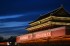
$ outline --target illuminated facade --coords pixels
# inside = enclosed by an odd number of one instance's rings
[[[68,38],[70,37],[69,34],[70,36],[70,30],[69,32],[70,29],[69,30],[70,27],[70,15],[62,6],[58,8],[53,11],[48,13],[49,14],[45,14],[41,16],[36,20],[28,24],[31,25],[25,29],[28,30],[29,34],[22,35],[17,37],[17,42],[20,43],[37,43],[40,42],[40,43],[44,42],[42,43],[47,42],[47,41],[49,37],[50,41],[53,41],[60,40],[58,41],[62,40],[60,38],[65,39],[62,41],[65,41],[66,39],[63,38],[67,38],[68,35]],[[67,40],[70,41],[70,39],[68,39]],[[53,43],[55,42],[51,42],[49,43]],[[54,39],[55,38],[57,39]],[[45,40],[44,41],[44,39],[45,39]],[[52,39],[53,39],[54,40],[52,40]]]
[[[70,22],[70,14],[67,12],[66,11],[63,7],[60,7],[51,12],[47,14],[45,14],[41,16],[36,20],[30,23],[30,27],[26,28],[26,30],[28,30],[30,32],[34,32],[42,30],[44,30],[44,28],[49,29],[45,27],[50,27],[50,29],[53,25],[53,27],[56,26],[69,26],[70,24],[69,20]]]

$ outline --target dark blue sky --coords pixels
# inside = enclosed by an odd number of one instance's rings
[[[68,11],[70,11],[70,0],[0,0],[0,35],[8,37],[9,36],[16,35],[20,35],[28,32],[25,30],[25,27],[27,27],[29,22],[33,21],[39,17],[41,15],[45,13],[47,13],[59,7],[60,7],[61,4],[63,4],[64,8]]]

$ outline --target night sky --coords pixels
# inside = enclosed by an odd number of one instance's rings
[[[24,29],[28,26],[29,21],[30,22],[36,20],[39,16],[45,14],[43,13],[47,13],[59,7],[61,6],[59,5],[63,4],[64,8],[69,12],[70,12],[70,0],[0,0],[0,36],[6,36],[4,37],[14,36],[21,35],[27,33],[27,30]]]

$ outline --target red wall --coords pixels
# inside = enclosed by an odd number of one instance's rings
[[[47,37],[53,37],[64,36],[65,34],[65,27],[59,27],[57,28],[46,30],[41,31],[28,34],[19,36],[16,38],[16,42],[19,43],[23,42],[24,41],[35,39]]]
[[[57,28],[57,30],[52,31],[52,32],[51,36],[52,34],[51,38],[52,37],[64,36],[65,34],[65,29],[67,28],[63,27],[59,27],[61,28]]]

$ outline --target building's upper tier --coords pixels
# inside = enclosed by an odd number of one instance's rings
[[[32,26],[34,26],[39,25],[48,21],[56,21],[65,22],[69,22],[70,21],[70,17],[58,17],[54,16],[50,16],[48,17],[35,22],[30,24]]]
[[[30,26],[33,26],[38,25],[47,21],[52,19],[53,17],[53,19],[62,20],[70,20],[69,16],[70,18],[70,14],[62,7],[60,7],[51,12],[47,14],[45,14],[41,16],[36,20],[30,23]]]

